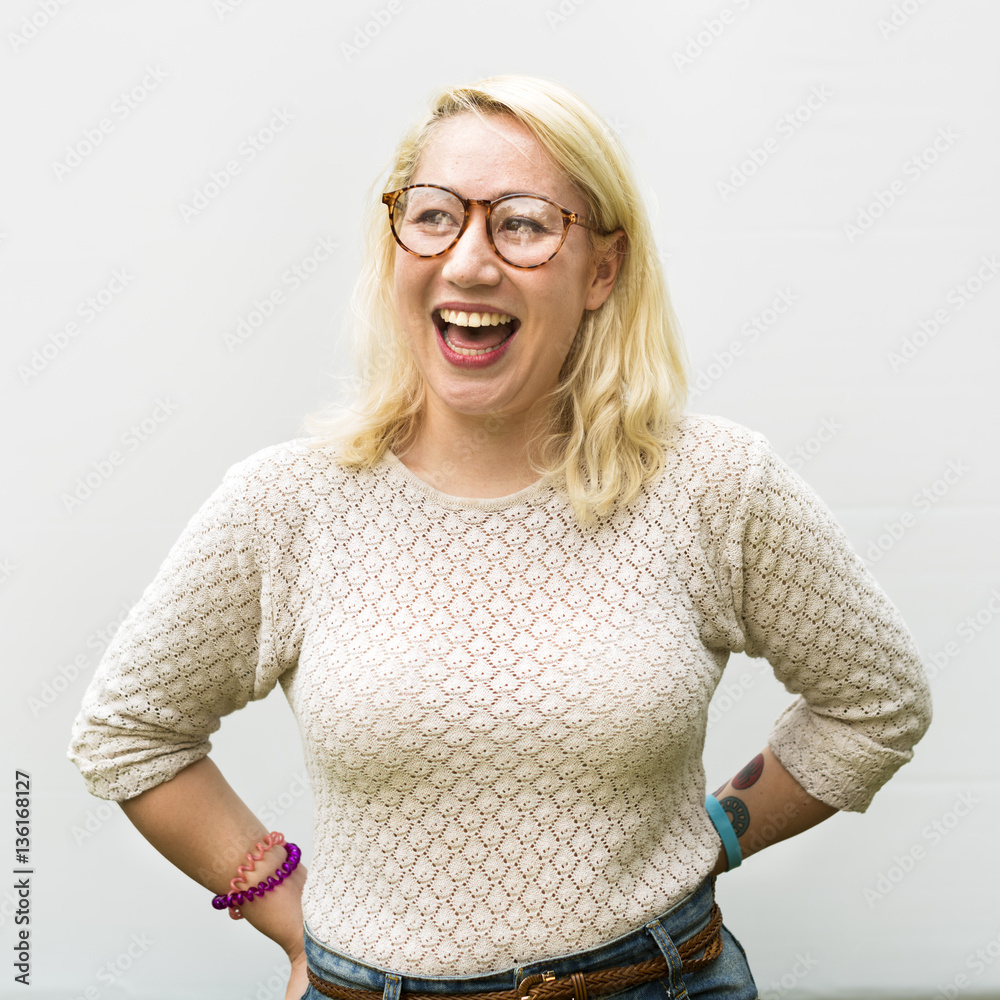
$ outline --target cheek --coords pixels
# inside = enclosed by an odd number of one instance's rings
[[[545,289],[546,298],[553,308],[560,310],[569,322],[570,314],[583,309],[589,285],[589,261],[581,255],[576,254],[566,261],[562,270],[556,275],[552,275],[553,280]],[[549,263],[556,263],[557,259]]]
[[[558,335],[558,349],[566,350],[577,330],[583,313],[586,297],[585,276],[577,267],[557,276],[553,275],[553,280],[536,290],[536,302],[546,318],[546,324],[554,335]]]
[[[421,267],[423,262],[399,250],[394,265],[393,289],[394,303],[397,314],[401,320],[412,320],[416,317],[423,318],[428,284],[430,279],[429,268]]]

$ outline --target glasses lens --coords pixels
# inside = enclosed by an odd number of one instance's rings
[[[522,266],[533,266],[548,260],[559,249],[564,233],[563,217],[559,208],[541,198],[526,196],[518,196],[503,199],[494,205],[491,217],[492,237],[496,248],[500,255],[511,264]]]
[[[416,187],[405,191],[396,199],[392,216],[392,225],[397,237],[406,249],[415,254],[432,255],[443,252],[456,238],[461,228],[465,215],[463,204],[456,196],[445,190],[432,187]]]

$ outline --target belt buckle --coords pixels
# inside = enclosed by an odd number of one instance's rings
[[[552,971],[544,971],[541,973],[535,974],[525,977],[518,985],[517,990],[520,1000],[535,1000],[533,993],[534,989],[541,984],[555,981],[556,977]]]

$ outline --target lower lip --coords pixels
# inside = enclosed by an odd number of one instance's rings
[[[495,363],[501,359],[516,336],[517,331],[511,334],[503,343],[493,350],[487,353],[476,355],[468,355],[460,354],[451,349],[445,340],[442,331],[435,326],[438,343],[445,360],[456,367],[467,369],[479,369],[487,367]]]

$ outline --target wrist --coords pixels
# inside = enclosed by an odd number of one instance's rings
[[[724,847],[720,847],[716,862],[709,874],[714,878],[728,871],[728,859]]]
[[[267,893],[263,899],[256,899],[242,909],[245,920],[280,946],[290,960],[295,959],[304,949],[301,897],[306,877],[305,867],[301,865],[273,893]]]
[[[727,871],[737,867],[742,863],[742,854],[740,845],[734,828],[725,809],[712,794],[706,796],[705,805],[706,811],[721,840],[725,861],[725,866],[721,871]]]
[[[306,958],[303,935],[299,934],[294,942],[288,942],[283,945],[284,950],[293,968],[306,963]]]

